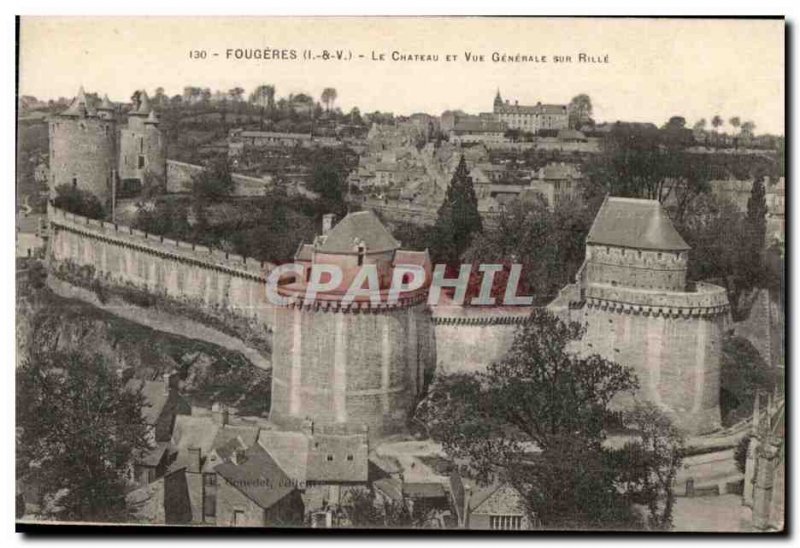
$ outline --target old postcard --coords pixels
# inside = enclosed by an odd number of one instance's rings
[[[510,531],[784,532],[785,525],[785,142],[784,21],[780,19],[374,17],[39,17],[19,19],[16,211],[16,527],[56,524],[278,528]]]

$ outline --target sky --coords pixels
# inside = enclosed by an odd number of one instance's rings
[[[20,30],[19,93],[43,99],[74,96],[79,86],[108,95],[113,101],[128,101],[134,89],[163,87],[169,95],[179,94],[186,85],[225,90],[239,86],[248,92],[261,83],[274,84],[278,97],[303,91],[318,98],[325,86],[337,89],[336,105],[346,111],[356,105],[364,112],[377,110],[403,114],[459,109],[474,113],[489,111],[498,88],[505,99],[522,104],[565,103],[580,92],[591,96],[596,121],[647,121],[661,124],[673,115],[683,115],[689,123],[718,114],[726,120],[734,116],[756,122],[756,133],[784,133],[784,21],[778,20],[485,18],[481,17],[444,18],[134,17],[23,17]],[[261,50],[280,50],[288,59],[229,59],[228,50]],[[492,53],[538,57],[540,62],[493,62]],[[438,61],[392,61],[392,53],[438,55]],[[308,52],[317,57],[323,50],[344,52],[345,60],[304,59]],[[483,61],[467,61],[466,52],[483,56]],[[205,59],[191,59],[191,51],[205,51]],[[571,62],[556,62],[555,56],[570,57]]]

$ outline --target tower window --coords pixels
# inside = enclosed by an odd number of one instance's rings
[[[365,248],[364,244],[359,244],[358,249],[358,266],[362,266],[364,262]]]
[[[72,178],[72,183],[73,187],[76,187],[77,185],[77,178],[75,177]]]
[[[329,454],[326,456],[326,460],[329,462],[332,462],[334,459],[333,455]]]
[[[138,168],[141,169],[145,167],[145,158],[143,155],[139,155],[138,158]]]
[[[140,153],[143,152],[143,137],[140,137]]]

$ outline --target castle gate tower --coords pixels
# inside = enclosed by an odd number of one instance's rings
[[[49,120],[49,161],[50,169],[49,190],[51,199],[55,197],[57,188],[62,185],[67,185],[90,192],[98,198],[103,205],[109,205],[115,177],[117,160],[116,149],[116,136],[117,128],[112,106],[106,98],[97,110],[87,100],[84,90],[81,88],[69,108]]]
[[[703,283],[687,285],[686,274],[690,248],[673,226],[658,200],[607,197],[600,209],[587,237],[585,262],[579,274],[579,297],[572,307],[571,317],[586,324],[587,330],[581,343],[583,353],[597,354],[634,369],[640,382],[639,398],[655,403],[672,416],[678,427],[689,433],[705,433],[719,428],[720,359],[724,326],[729,314],[729,305],[725,288]]]
[[[426,302],[430,277],[430,260],[427,252],[404,251],[370,210],[350,214],[332,228],[330,216],[326,216],[322,234],[313,243],[300,245],[294,262],[303,265],[304,272],[278,288],[289,303],[277,309],[273,346],[273,375],[270,420],[283,427],[298,428],[307,417],[317,424],[341,428],[343,432],[367,428],[371,439],[403,430],[432,355],[431,327]],[[340,266],[344,277],[337,288],[317,295],[313,303],[304,297],[313,267],[320,264]],[[389,303],[388,294],[394,270],[403,265],[419,268],[425,272],[425,283],[420,289],[400,293],[395,303]],[[346,290],[364,268],[376,270],[380,289],[347,303]]]

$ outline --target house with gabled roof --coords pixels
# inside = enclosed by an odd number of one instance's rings
[[[302,526],[304,518],[304,505],[298,486],[281,468],[265,449],[257,443],[245,450],[236,448],[221,464],[216,465],[214,469],[218,480],[217,489],[216,526],[258,526],[285,527]]]
[[[148,426],[148,438],[152,448],[136,457],[133,467],[133,477],[135,482],[141,485],[147,484],[163,476],[169,463],[169,448],[174,426],[179,415],[185,415],[190,413],[190,405],[177,391],[178,376],[174,374],[165,374],[162,381],[151,381],[132,378],[125,385],[127,391],[136,392],[141,391],[144,398],[144,405],[141,412],[144,419]]]

